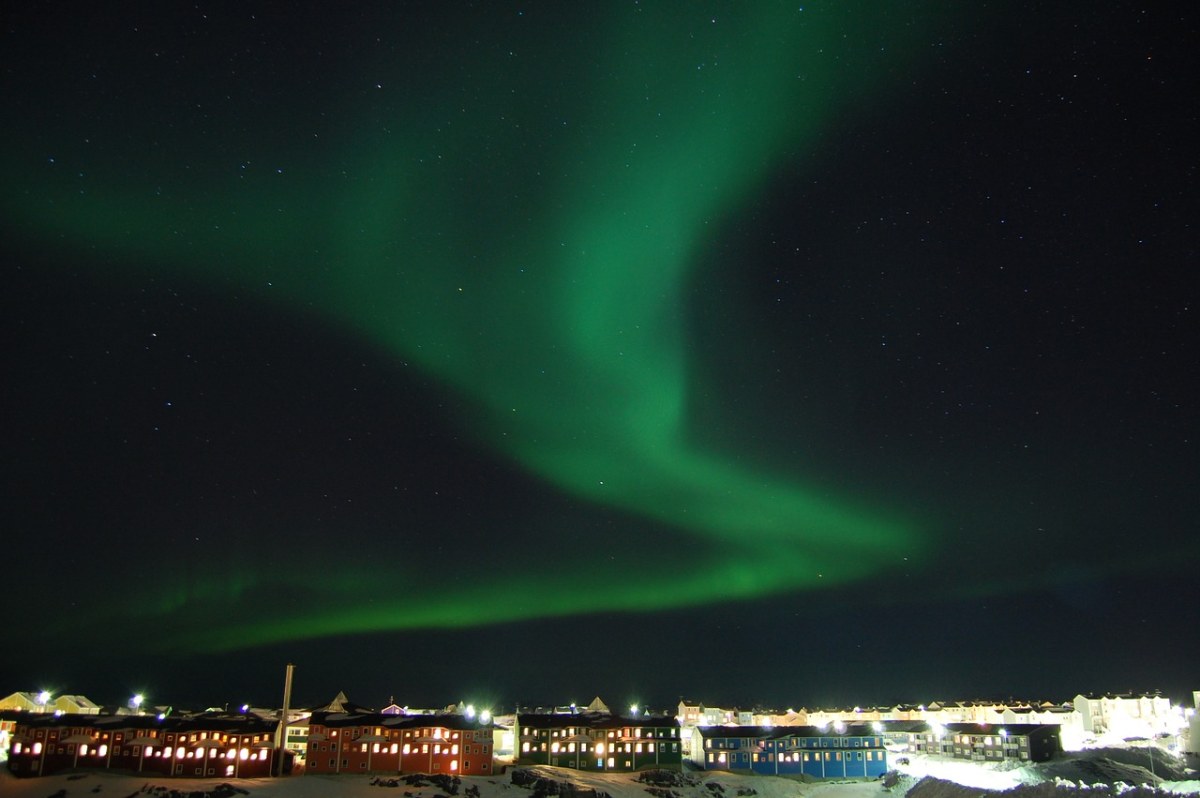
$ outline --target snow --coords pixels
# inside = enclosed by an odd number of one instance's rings
[[[1100,782],[1097,762],[1116,775],[1145,770],[1132,763],[1119,763],[1094,751],[1079,757],[1065,757],[1046,764],[980,763],[908,753],[893,753],[891,759],[900,781],[888,792],[881,781],[807,782],[777,777],[736,775],[718,772],[683,772],[686,785],[666,787],[678,798],[883,798],[887,794],[904,797],[917,783],[923,784],[922,796],[929,792],[932,778],[945,783],[946,789],[931,792],[953,794],[953,785],[998,792],[1041,785],[1055,793]],[[225,785],[246,791],[250,798],[435,798],[446,793],[435,785],[387,787],[371,784],[378,777],[363,775],[300,775],[277,779],[178,779],[97,772],[16,780],[6,769],[0,769],[0,798],[95,798],[132,798],[194,793],[197,797]],[[528,768],[539,776],[606,793],[613,798],[652,798],[636,774],[589,773],[548,767]],[[482,798],[533,798],[533,791],[512,785],[510,774],[487,777],[463,777],[459,797],[474,785]],[[1200,780],[1163,781],[1157,786],[1163,795],[1200,795]]]

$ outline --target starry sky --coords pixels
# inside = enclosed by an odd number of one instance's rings
[[[48,688],[114,701],[134,690],[179,703],[276,702],[285,662],[296,662],[299,701],[325,701],[340,689],[364,705],[590,701],[809,706],[1013,695],[1061,700],[1087,690],[1192,690],[1200,624],[1197,281],[1194,15],[1145,4],[763,3],[599,3],[129,4],[115,10],[30,1],[3,18],[0,226],[4,262],[3,511],[8,639],[22,642],[0,661],[0,691]]]

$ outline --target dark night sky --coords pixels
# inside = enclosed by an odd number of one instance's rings
[[[1189,11],[1148,5],[781,3],[440,4],[125,4],[118,10],[26,2],[3,18],[0,225],[4,266],[3,497],[6,627],[0,691],[53,689],[116,702],[136,690],[169,704],[278,703],[284,663],[296,662],[299,703],[325,701],[342,688],[362,704],[561,703],[591,700],[793,706],[1015,696],[1064,700],[1083,690],[1163,689],[1177,699],[1193,688],[1200,650],[1197,266],[1195,20]]]

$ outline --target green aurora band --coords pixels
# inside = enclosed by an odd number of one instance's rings
[[[689,391],[695,388],[686,339],[686,287],[724,220],[782,168],[793,168],[846,108],[874,99],[888,87],[880,77],[914,69],[926,20],[889,17],[886,5],[843,3],[805,7],[753,2],[730,14],[606,11],[560,41],[543,32],[535,50],[500,58],[487,45],[468,68],[456,72],[430,54],[424,72],[443,82],[404,94],[405,66],[383,62],[361,65],[383,88],[340,96],[342,122],[301,144],[289,114],[264,119],[255,130],[195,137],[151,125],[126,131],[81,192],[68,164],[46,177],[44,149],[64,143],[20,140],[5,158],[5,213],[41,241],[167,270],[342,324],[426,371],[471,407],[470,434],[565,493],[673,528],[697,544],[678,569],[648,562],[608,574],[604,591],[576,590],[568,567],[518,589],[506,575],[481,573],[472,585],[415,602],[382,594],[365,607],[356,575],[323,565],[323,594],[308,607],[247,614],[211,626],[212,608],[235,606],[239,596],[278,589],[287,580],[243,567],[145,600],[145,615],[180,618],[181,641],[207,650],[362,631],[475,625],[559,614],[663,609],[847,583],[925,549],[915,523],[791,475],[771,474],[698,447],[689,430]],[[302,552],[293,552],[292,565],[312,568]],[[579,566],[603,569],[580,552]]]

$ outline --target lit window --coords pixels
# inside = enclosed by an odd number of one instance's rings
[[[454,759],[455,760],[451,760],[450,767],[450,771],[458,771],[458,760]]]

